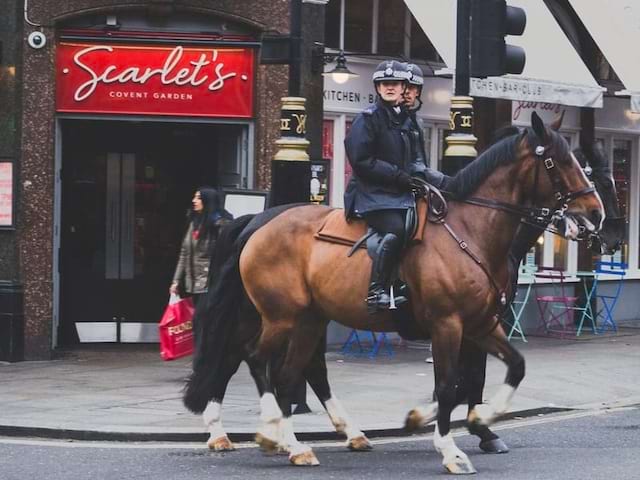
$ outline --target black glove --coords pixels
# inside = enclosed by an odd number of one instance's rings
[[[406,191],[412,191],[412,179],[410,175],[406,172],[400,169],[396,175],[396,184],[401,190]]]
[[[426,188],[424,179],[416,175],[417,176],[412,176],[410,180],[411,190],[416,196],[421,197],[426,196]]]

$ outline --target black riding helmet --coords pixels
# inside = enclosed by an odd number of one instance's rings
[[[419,96],[422,92],[422,88],[424,84],[424,76],[421,68],[415,64],[410,63],[406,65],[406,69],[411,75],[408,80],[409,84],[415,85],[419,87]]]
[[[408,82],[411,75],[408,71],[406,65],[395,60],[387,60],[382,62],[378,65],[373,73],[372,78],[375,87],[378,82],[387,81],[393,81]]]

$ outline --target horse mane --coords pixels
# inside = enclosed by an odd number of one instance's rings
[[[464,199],[474,192],[495,169],[503,165],[510,163],[515,160],[516,156],[517,147],[521,138],[521,133],[509,135],[493,144],[474,160],[452,177],[447,187],[457,198]]]
[[[521,131],[516,127],[506,127],[497,131],[494,137],[494,143],[480,155],[452,178],[446,188],[459,199],[465,199],[476,190],[496,168],[516,161],[519,143],[525,137],[529,146],[534,146],[540,143],[533,129],[529,128]],[[561,161],[569,155],[569,146],[562,136],[553,130],[547,129],[547,135],[549,136],[554,157]]]

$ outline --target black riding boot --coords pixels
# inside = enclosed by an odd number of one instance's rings
[[[391,302],[391,298],[389,294],[391,275],[394,264],[399,252],[398,251],[401,247],[400,241],[396,235],[388,233],[383,238],[377,248],[376,255],[372,266],[371,281],[366,301],[369,313],[373,314],[381,310],[389,309]],[[406,302],[406,297],[394,297],[394,301],[396,305]]]

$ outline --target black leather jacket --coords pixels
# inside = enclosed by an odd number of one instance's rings
[[[411,174],[421,176],[429,183],[439,189],[444,188],[448,179],[442,172],[429,168],[429,156],[425,150],[424,129],[422,120],[417,115],[417,109],[409,110],[409,115],[412,121],[412,127],[411,136],[415,158],[411,165]]]
[[[361,215],[370,211],[390,209],[408,209],[415,205],[414,197],[407,185],[407,179],[410,174],[410,165],[413,160],[410,132],[412,128],[412,120],[404,108],[398,113],[390,106],[378,98],[377,103],[366,109],[355,118],[349,133],[345,140],[346,153],[353,170],[353,174],[345,192],[345,213],[348,218]]]

